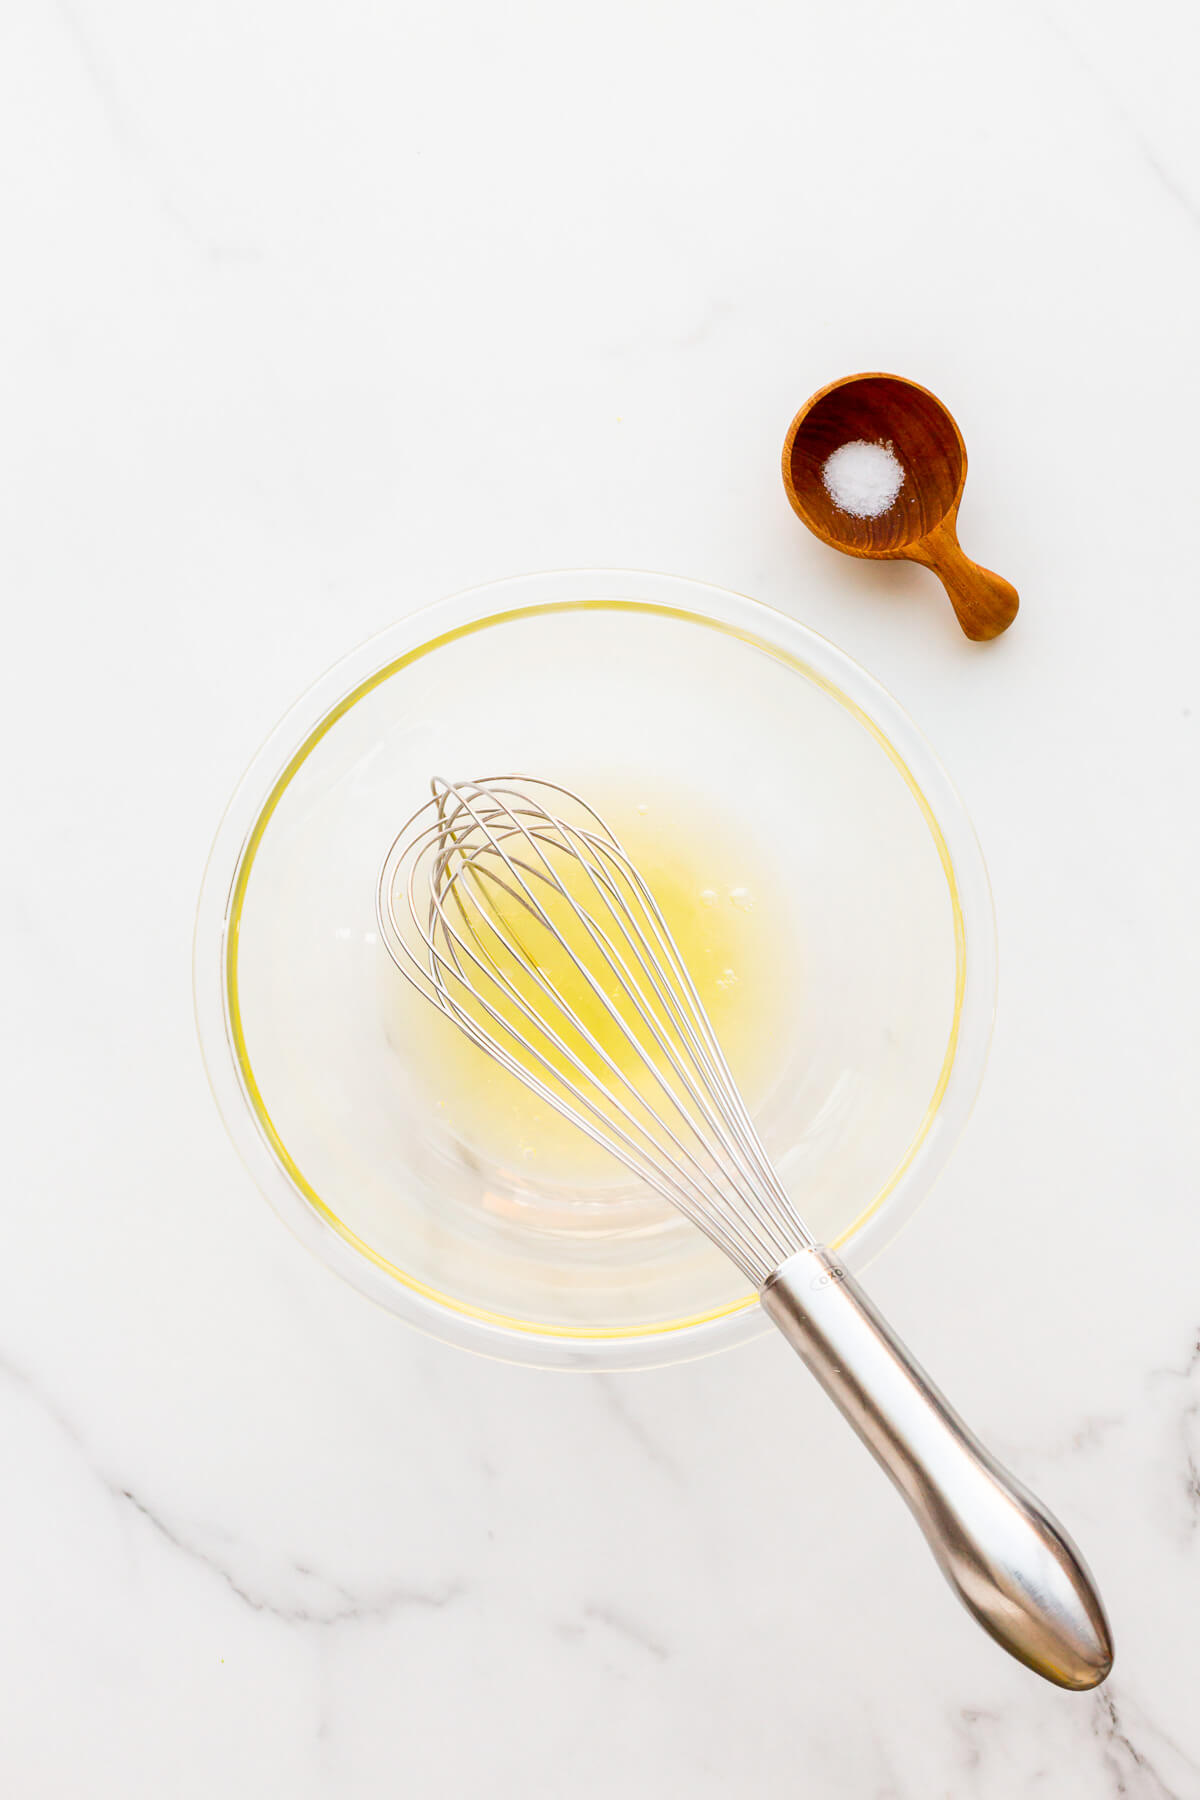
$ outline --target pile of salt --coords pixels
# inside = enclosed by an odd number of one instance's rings
[[[890,443],[855,440],[843,444],[827,458],[822,468],[822,481],[838,509],[859,518],[877,517],[890,509],[904,482],[904,471]]]

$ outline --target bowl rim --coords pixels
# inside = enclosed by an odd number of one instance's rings
[[[579,569],[512,576],[439,599],[397,620],[338,661],[297,699],[263,742],[238,784],[217,829],[201,885],[193,942],[193,984],[196,1021],[207,1078],[226,1129],[256,1185],[296,1236],[357,1289],[425,1332],[499,1359],[567,1369],[625,1369],[693,1359],[760,1335],[768,1326],[753,1291],[704,1314],[628,1328],[550,1326],[489,1311],[441,1292],[395,1266],[347,1227],[307,1182],[276,1131],[256,1083],[241,1027],[237,993],[238,922],[257,849],[286,787],[311,750],[356,702],[409,664],[464,636],[520,618],[590,610],[635,612],[705,624],[768,653],[823,689],[874,736],[909,786],[934,839],[950,892],[956,940],[956,1002],[945,1059],[926,1112],[900,1161],[871,1201],[832,1246],[859,1269],[906,1223],[939,1174],[974,1105],[986,1064],[995,1005],[996,949],[993,902],[982,852],[961,798],[928,743],[899,703],[851,657],[789,615],[739,593],[685,577],[634,570]]]

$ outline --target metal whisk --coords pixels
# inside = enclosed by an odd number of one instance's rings
[[[1106,1677],[1112,1662],[1111,1637],[1101,1602],[1078,1550],[1052,1516],[990,1456],[926,1376],[835,1254],[815,1242],[770,1163],[691,978],[651,892],[611,830],[575,793],[544,780],[505,776],[460,783],[433,781],[433,797],[406,824],[388,851],[379,881],[378,910],[383,941],[400,971],[481,1048],[646,1182],[708,1236],[758,1288],[762,1305],[895,1483],[917,1519],[946,1577],[975,1618],[1014,1656],[1062,1687],[1091,1688]]]

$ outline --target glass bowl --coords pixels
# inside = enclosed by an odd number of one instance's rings
[[[252,762],[219,827],[200,894],[193,961],[197,1019],[206,1068],[224,1122],[254,1179],[292,1230],[338,1273],[406,1320],[456,1344],[516,1361],[571,1369],[644,1367],[706,1354],[755,1336],[767,1323],[742,1277],[701,1235],[606,1161],[570,1180],[464,1137],[430,1099],[437,1015],[416,1017],[378,940],[373,904],[382,859],[400,825],[428,795],[430,778],[520,769],[661,818],[665,836],[686,816],[693,832],[733,827],[764,903],[759,945],[771,1004],[769,1072],[750,1099],[764,1142],[811,1230],[859,1267],[892,1236],[930,1186],[968,1114],[985,1066],[995,996],[995,931],[985,864],[959,797],[909,718],[864,670],[800,624],[748,598],[681,578],[627,571],[587,571],[516,577],[443,600],[399,622],[337,665],[293,707]]]

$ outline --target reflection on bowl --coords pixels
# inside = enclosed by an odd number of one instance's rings
[[[429,1034],[450,1026],[407,1007],[375,936],[374,896],[382,855],[434,775],[523,768],[596,797],[620,833],[644,831],[706,892],[755,892],[759,995],[773,988],[769,1052],[750,1094],[764,1142],[812,1229],[858,1263],[892,1233],[928,1186],[969,1110],[985,1060],[994,991],[994,935],[985,869],[960,801],[909,720],[873,681],[832,647],[784,617],[739,596],[674,578],[621,571],[523,577],[458,596],[401,622],[332,671],[290,712],[243,780],[217,835],[201,898],[196,938],[196,1005],[209,1077],[228,1127],[260,1186],[303,1239],[363,1290],[426,1330],[501,1356],[564,1367],[628,1367],[701,1354],[754,1334],[765,1321],[732,1265],[619,1169],[581,1160],[569,1173],[550,1132],[541,1161],[515,1153],[529,1136],[485,1129],[445,1076],[455,1056]]]

